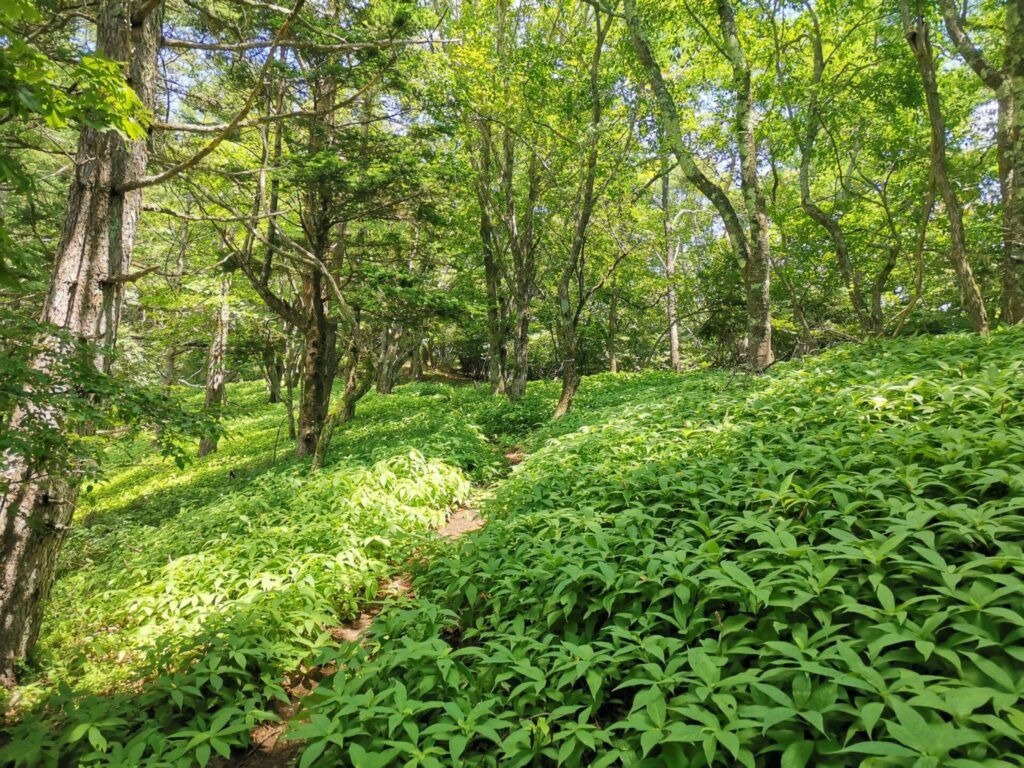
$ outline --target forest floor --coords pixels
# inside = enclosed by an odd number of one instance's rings
[[[490,397],[485,388],[430,381],[362,401],[356,419],[337,433],[324,471],[312,475],[282,448],[283,412],[256,383],[233,385],[221,449],[178,470],[155,455],[144,437],[111,446],[106,479],[87,490],[61,562],[37,658],[25,669],[0,765],[274,765],[565,766],[763,765],[1024,766],[1024,328],[990,337],[946,336],[849,345],[751,377],[726,372],[605,374],[585,378],[572,413],[551,423],[558,385],[535,381],[520,404]]]
[[[329,664],[293,675],[286,685],[289,700],[287,704],[279,702],[274,711],[280,719],[262,723],[252,730],[252,749],[236,761],[237,765],[247,768],[287,768],[295,763],[301,750],[301,742],[284,738],[288,727],[299,711],[303,698],[312,693],[323,679],[337,671],[336,665]],[[459,506],[435,532],[443,539],[456,539],[481,528],[487,523],[475,505],[468,502]],[[360,643],[383,608],[382,604],[363,611],[356,619],[341,626],[327,629],[337,643]],[[412,583],[408,574],[401,573],[382,585],[381,594],[390,599],[414,597]]]

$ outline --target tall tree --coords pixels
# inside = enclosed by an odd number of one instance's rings
[[[142,202],[141,189],[129,189],[129,183],[145,176],[148,158],[146,137],[127,138],[117,131],[84,125],[80,131],[74,178],[68,194],[65,216],[41,321],[101,350],[97,364],[107,367],[117,334],[124,287],[131,278],[131,259]],[[43,606],[51,587],[56,557],[74,512],[78,491],[77,479],[49,469],[45,460],[39,463],[9,452],[4,458],[4,490],[0,505],[0,681],[9,685],[14,681],[14,663],[31,651],[38,635]],[[104,0],[99,6],[96,25],[96,50],[109,60],[120,63],[142,106],[154,108],[158,48],[161,41],[161,3],[134,3],[129,0]],[[53,405],[40,410],[29,397],[12,415],[8,427],[17,430],[25,420],[39,420],[59,426],[66,416]],[[49,338],[30,366],[44,374],[54,365],[54,357],[71,353],[57,335]]]
[[[770,296],[770,249],[764,196],[759,183],[757,163],[756,116],[753,109],[752,78],[738,35],[732,5],[726,0],[719,0],[716,6],[723,38],[723,48],[731,68],[734,103],[733,130],[740,158],[741,186],[748,224],[745,228],[726,190],[702,170],[684,140],[677,107],[637,11],[636,0],[624,0],[624,14],[634,52],[653,94],[657,110],[662,139],[674,155],[681,170],[693,186],[711,202],[721,217],[735,257],[743,272],[747,311],[747,362],[754,370],[763,370],[774,362],[771,329]]]
[[[998,109],[996,133],[997,164],[1003,209],[1003,285],[1002,320],[1012,324],[1024,321],[1024,116],[1024,5],[1018,0],[1009,0],[1005,5],[1005,13],[1002,57],[1004,66],[997,68],[966,30],[966,3],[962,11],[950,0],[939,1],[948,34],[961,55],[980,80],[995,95]]]
[[[987,310],[968,257],[962,206],[950,176],[947,158],[946,131],[936,75],[935,57],[930,37],[930,24],[922,11],[911,12],[909,0],[900,0],[899,5],[905,38],[913,52],[923,87],[930,128],[930,155],[932,175],[943,202],[950,232],[950,260],[958,281],[962,301],[975,331],[986,335],[989,330]]]

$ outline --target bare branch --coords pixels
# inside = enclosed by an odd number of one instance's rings
[[[134,282],[151,273],[155,272],[160,267],[158,265],[147,268],[137,272],[109,277],[102,281],[104,284],[113,285]]]
[[[202,216],[194,215],[161,206],[153,205],[144,205],[143,210],[147,212],[159,213],[187,221],[229,223],[236,222],[249,221],[255,219],[263,219],[283,215],[291,212],[289,211],[279,211],[256,215],[219,217],[217,216]]]
[[[242,122],[254,106],[257,96],[261,93],[264,80],[274,58],[273,53],[304,5],[305,0],[298,0],[292,13],[282,25],[270,46],[270,50],[258,74],[257,82],[244,103],[242,108],[220,134],[219,134],[201,150],[185,161],[159,174],[142,178],[128,183],[122,187],[121,192],[139,189],[166,181],[193,167],[214,151],[219,144]]]
[[[273,46],[316,52],[340,52],[414,45],[429,45],[461,42],[461,39],[418,38],[338,43],[315,43],[292,38],[278,42],[253,40],[234,43],[226,43],[191,41],[165,37],[162,44],[166,47],[178,49],[232,52],[248,51],[269,48]]]

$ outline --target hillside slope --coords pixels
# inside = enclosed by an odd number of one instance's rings
[[[1024,554],[1024,331],[983,338],[955,336],[846,347],[754,377],[721,373],[596,376],[585,380],[574,413],[556,423],[546,421],[558,391],[538,382],[520,405],[491,399],[483,389],[423,383],[367,400],[356,421],[337,434],[327,470],[311,478],[276,445],[282,414],[253,384],[236,388],[223,450],[180,471],[151,457],[143,444],[117,447],[108,479],[89,494],[62,563],[33,682],[20,693],[38,712],[25,712],[0,757],[18,765],[189,765],[244,754],[253,727],[270,718],[288,672],[318,664],[342,669],[305,700],[291,735],[305,741],[301,765],[1011,765],[1024,765]],[[378,598],[378,584],[411,567],[414,596],[391,601],[363,646],[338,645],[329,630]],[[430,533],[475,486],[493,490],[483,509],[490,524],[455,544]],[[515,444],[528,455],[509,475],[503,454]]]

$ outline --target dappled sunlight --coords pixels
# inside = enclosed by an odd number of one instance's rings
[[[311,722],[294,728],[326,766],[340,754],[325,738],[352,723],[350,703],[371,695],[380,715],[358,718],[361,749],[383,749],[395,759],[421,751],[444,755],[469,717],[477,735],[462,753],[476,765],[503,765],[536,759],[644,765],[684,764],[706,753],[751,765],[755,755],[802,734],[810,754],[849,755],[854,762],[876,753],[913,756],[932,748],[900,731],[919,706],[956,716],[958,725],[935,725],[941,755],[970,754],[959,748],[985,736],[988,754],[1016,754],[1012,732],[992,725],[1013,708],[1018,644],[1003,645],[1020,628],[1024,491],[1019,470],[1024,463],[1024,331],[983,338],[951,337],[875,345],[871,354],[846,349],[729,385],[720,375],[681,377],[677,393],[646,403],[642,380],[635,381],[635,402],[621,410],[582,411],[574,434],[533,434],[534,451],[500,487],[486,510],[490,524],[453,553],[421,568],[413,582],[419,603],[391,613],[372,632],[373,654],[341,653],[342,671],[306,701]],[[405,740],[391,739],[387,718],[398,710],[415,721]],[[971,711],[958,709],[957,697],[975,697]]]

